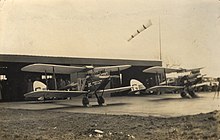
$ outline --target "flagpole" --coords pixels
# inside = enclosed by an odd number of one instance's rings
[[[160,16],[159,18],[159,59],[162,60],[162,55],[161,50],[162,52],[161,45],[161,31],[160,20]]]

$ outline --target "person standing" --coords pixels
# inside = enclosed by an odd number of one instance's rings
[[[217,93],[217,98],[219,98],[220,85],[220,77],[218,78],[217,79],[218,84],[213,98],[214,100]]]
[[[66,82],[61,78],[59,84],[59,88],[64,88],[66,86]]]
[[[218,84],[217,89],[218,95],[219,97],[220,85],[220,76],[218,79],[217,77]]]

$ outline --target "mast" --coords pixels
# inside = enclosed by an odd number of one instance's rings
[[[162,60],[162,55],[161,50],[162,52],[161,45],[161,31],[160,20],[160,16],[159,18],[159,59]]]

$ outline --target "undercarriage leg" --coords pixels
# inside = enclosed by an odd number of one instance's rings
[[[87,96],[84,96],[82,100],[82,102],[83,106],[88,107],[89,105],[89,100]]]
[[[181,95],[182,98],[190,98],[185,91],[181,91],[180,95]]]
[[[197,98],[198,97],[193,90],[189,90],[188,92],[191,97],[193,98]]]
[[[103,94],[100,96],[97,95],[97,93],[94,93],[97,99],[97,101],[100,106],[104,104],[105,102],[105,101],[102,95],[103,95]]]
[[[98,100],[97,98],[98,103],[100,106],[104,104],[105,102],[105,101],[103,97],[104,96],[98,96]]]

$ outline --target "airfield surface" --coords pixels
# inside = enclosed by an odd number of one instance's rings
[[[91,140],[106,139],[110,140],[139,139],[202,139],[220,139],[220,112],[214,110],[219,110],[220,104],[220,99],[213,99],[214,93],[199,93],[200,98],[192,99],[183,99],[178,96],[180,95],[172,94],[161,95],[159,96],[153,95],[140,97],[136,96],[124,97],[118,97],[106,98],[106,106],[98,106],[95,99],[91,99],[91,107],[86,108],[81,106],[81,98],[74,98],[71,100],[65,100],[49,101],[45,103],[34,102],[34,101],[0,103],[0,140],[9,140],[13,139],[20,140],[28,140],[32,139],[37,140],[44,140],[48,139],[59,140],[86,139]]]
[[[98,106],[97,101],[96,103],[96,98],[90,98],[90,107],[83,107],[81,101],[82,97],[73,98],[70,100],[51,100],[44,102],[34,101],[16,102],[0,103],[0,106],[3,107],[13,109],[37,110],[46,110],[64,112],[86,113],[101,114],[124,115],[153,116],[161,116],[166,117],[174,116],[191,115],[210,112],[216,110],[220,110],[220,97],[218,100],[217,98],[213,99],[215,93],[198,93],[199,98],[189,99],[185,99],[181,98],[179,94],[169,94],[157,95],[137,96],[133,96],[111,97],[105,98],[107,104],[103,106]]]

